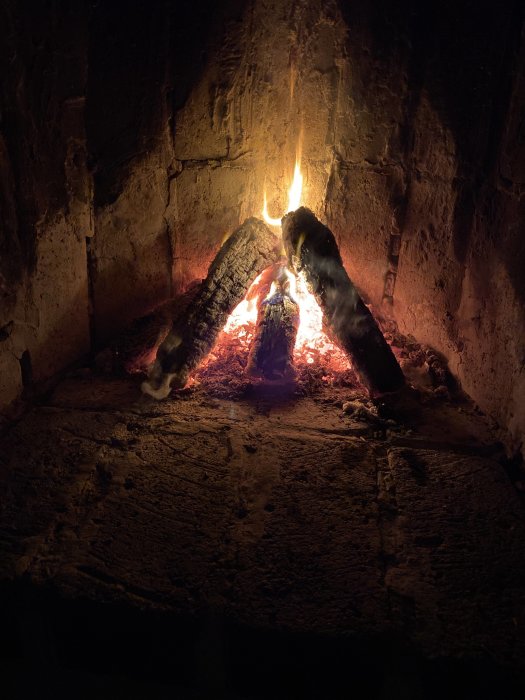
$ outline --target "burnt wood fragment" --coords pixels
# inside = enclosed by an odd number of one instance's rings
[[[294,374],[293,363],[293,355],[299,322],[299,306],[279,286],[273,295],[262,302],[259,308],[256,330],[250,351],[247,367],[248,375],[264,377],[269,380],[275,380],[292,378]]]
[[[404,377],[395,357],[371,313],[362,300],[344,268],[338,247],[332,232],[316,218],[309,209],[302,207],[283,218],[282,225],[284,244],[290,265],[298,272],[303,271],[309,288],[323,310],[326,327],[335,340],[350,356],[362,382],[371,392],[384,392],[398,390],[404,383]]]
[[[263,222],[255,218],[249,218],[231,235],[218,252],[192,304],[178,317],[169,333],[157,351],[157,356],[147,381],[143,383],[142,390],[155,398],[165,398],[172,388],[183,388],[187,382],[190,374],[211,350],[230,313],[244,297],[251,283],[265,268],[277,261],[280,255],[280,241]]]

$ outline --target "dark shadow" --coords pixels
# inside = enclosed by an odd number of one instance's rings
[[[124,604],[64,599],[51,589],[39,589],[27,582],[2,586],[3,625],[0,640],[0,655],[3,668],[2,689],[9,697],[30,698],[37,690],[39,697],[63,697],[92,698],[94,691],[99,698],[218,698],[245,699],[274,698],[278,700],[367,697],[373,700],[430,700],[503,697],[509,700],[522,697],[523,675],[497,665],[481,652],[477,658],[452,658],[426,659],[400,635],[359,635],[350,631],[345,635],[317,634],[296,630],[261,628],[239,623],[217,611],[202,609],[193,616],[161,611],[152,600],[152,610],[141,610]]]
[[[409,204],[411,179],[416,175],[413,149],[415,137],[414,120],[423,92],[445,127],[452,133],[455,145],[457,169],[454,185],[457,194],[454,211],[453,249],[460,266],[466,263],[475,216],[487,198],[497,206],[496,186],[499,174],[502,141],[509,112],[512,90],[519,67],[518,62],[525,7],[520,0],[508,0],[498,3],[463,0],[452,1],[382,0],[372,3],[360,0],[351,3],[340,1],[340,9],[349,28],[347,48],[352,64],[357,67],[357,101],[373,112],[376,88],[394,90],[399,88],[391,79],[406,79],[407,90],[398,144],[391,144],[392,158],[400,158],[404,166],[407,188],[404,198],[395,188],[390,196],[399,229],[403,230],[406,211]],[[517,267],[523,267],[523,257],[515,238],[510,244],[517,255],[506,255],[501,246],[515,288],[521,299],[525,298],[525,285]],[[496,215],[493,222],[486,220],[486,227],[497,228],[501,221]]]
[[[90,13],[86,123],[89,149],[93,160],[95,184],[95,206],[101,207],[115,201],[122,189],[136,160],[155,150],[169,123],[173,133],[176,110],[182,106],[196,83],[214,46],[219,46],[227,21],[240,15],[247,0],[230,0],[218,3],[184,0],[177,2],[129,0],[93,3]]]

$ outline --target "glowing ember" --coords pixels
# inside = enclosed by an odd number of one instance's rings
[[[294,353],[294,359],[296,364],[304,363],[311,364],[321,359],[328,364],[331,371],[344,371],[352,367],[345,353],[330,340],[323,329],[323,313],[314,296],[308,291],[304,277],[302,273],[297,278],[287,270],[291,283],[291,296],[298,303],[300,312],[300,321]]]
[[[258,304],[259,294],[250,297],[250,292],[256,286],[258,286],[262,275],[259,276],[252,285],[246,297],[237,306],[230,315],[223,330],[224,334],[237,338],[241,345],[247,347],[251,341],[257,318],[258,310]]]
[[[285,271],[290,282],[290,296],[298,303],[300,312],[300,322],[294,352],[294,361],[297,367],[303,364],[312,365],[317,362],[322,362],[326,369],[332,372],[341,372],[351,369],[351,364],[344,352],[331,341],[323,330],[323,314],[315,298],[308,290],[302,274],[297,278],[288,270]],[[268,286],[263,284],[265,272],[261,274],[253,283],[245,299],[237,306],[229,317],[217,345],[234,345],[239,349],[248,350],[254,335],[259,301],[270,296],[275,288],[274,282],[267,294]]]

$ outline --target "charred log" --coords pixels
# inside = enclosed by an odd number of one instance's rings
[[[307,283],[323,311],[327,329],[342,348],[351,355],[355,367],[362,381],[369,390],[383,392],[396,390],[404,384],[404,377],[392,351],[382,334],[372,315],[362,300],[343,266],[339,250],[332,232],[318,220],[309,209],[302,207],[284,216],[282,224],[284,244],[290,265],[298,272],[304,271]]]
[[[181,388],[187,383],[190,373],[210,351],[231,312],[244,297],[251,283],[260,272],[280,257],[280,241],[263,222],[255,218],[250,218],[230,236],[214,259],[194,301],[176,321],[159,349],[148,380],[142,384],[143,391],[158,399],[165,398],[172,387]]]
[[[259,308],[256,330],[250,351],[247,367],[247,372],[253,376],[260,376],[270,380],[275,380],[291,378],[294,374],[293,363],[293,354],[299,323],[299,309],[297,304],[279,287],[271,297],[263,301]]]

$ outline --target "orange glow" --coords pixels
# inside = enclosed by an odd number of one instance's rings
[[[290,295],[299,305],[300,320],[294,352],[294,359],[296,364],[305,363],[310,365],[322,359],[326,365],[328,360],[331,371],[343,371],[351,368],[351,364],[345,353],[329,339],[323,328],[323,313],[314,296],[308,291],[303,272],[297,278],[287,270],[287,274],[290,280]]]
[[[323,329],[323,314],[315,298],[309,291],[302,273],[297,277],[286,267],[285,272],[289,282],[286,292],[298,304],[300,319],[294,352],[294,361],[296,368],[319,365],[325,373],[334,375],[352,369],[352,365],[344,352],[331,341]],[[278,264],[268,268],[256,278],[245,297],[231,313],[212,353],[204,360],[203,367],[207,367],[209,363],[229,355],[233,357],[237,353],[248,353],[255,331],[259,306],[263,300],[271,297],[279,287],[276,281],[284,269]],[[303,194],[303,177],[300,166],[301,156],[301,138],[298,146],[293,178],[288,193],[288,207],[286,213],[300,208]],[[282,218],[272,218],[268,212],[267,195],[264,191],[263,219],[270,225],[280,227]]]
[[[308,290],[302,273],[297,279],[290,271],[285,270],[290,283],[290,295],[299,305],[300,320],[294,352],[294,361],[296,366],[313,364],[322,361],[324,367],[335,373],[349,370],[352,366],[346,354],[328,338],[323,329],[323,314],[315,298]],[[264,285],[264,276],[268,277],[265,271],[255,280],[247,294],[230,315],[218,342],[220,346],[234,346],[247,352],[253,338],[257,317],[259,302],[271,295],[271,289],[275,290],[275,284],[269,285],[268,280]],[[217,347],[212,356],[218,351]]]
[[[274,268],[268,268],[259,275],[251,285],[245,297],[237,306],[233,311],[228,318],[222,333],[219,339],[219,344],[223,340],[234,341],[242,349],[248,349],[252,340],[258,313],[259,301],[266,297],[272,283]]]
[[[320,360],[333,371],[344,371],[351,368],[351,364],[346,354],[329,339],[323,328],[323,314],[315,298],[308,290],[304,277],[302,272],[297,279],[294,274],[286,268],[286,274],[290,282],[289,293],[299,306],[300,320],[294,353],[294,359],[296,366],[302,363],[311,365]],[[286,213],[297,210],[301,205],[301,201],[303,194],[303,176],[301,170],[302,132],[297,147],[296,160],[292,182],[288,192],[288,207]],[[227,332],[235,332],[239,329],[245,329],[247,322],[255,324],[257,313],[257,302],[251,308],[243,300],[230,316],[226,328]],[[264,194],[262,215],[266,223],[273,226],[281,226],[281,219],[271,217],[268,212],[267,195],[266,190]],[[273,292],[275,284],[269,290],[269,297]],[[252,327],[250,341],[253,334]]]
[[[223,331],[226,334],[237,338],[242,346],[248,347],[251,341],[257,318],[258,308],[257,299],[243,299],[229,316]]]
[[[298,147],[296,161],[294,169],[294,173],[291,185],[288,191],[288,207],[285,213],[294,211],[300,207],[303,187],[303,176],[300,167],[300,147]],[[272,226],[281,226],[281,218],[274,218],[269,215],[268,211],[267,196],[266,191],[264,191],[263,200],[263,207],[262,216],[265,222]]]

